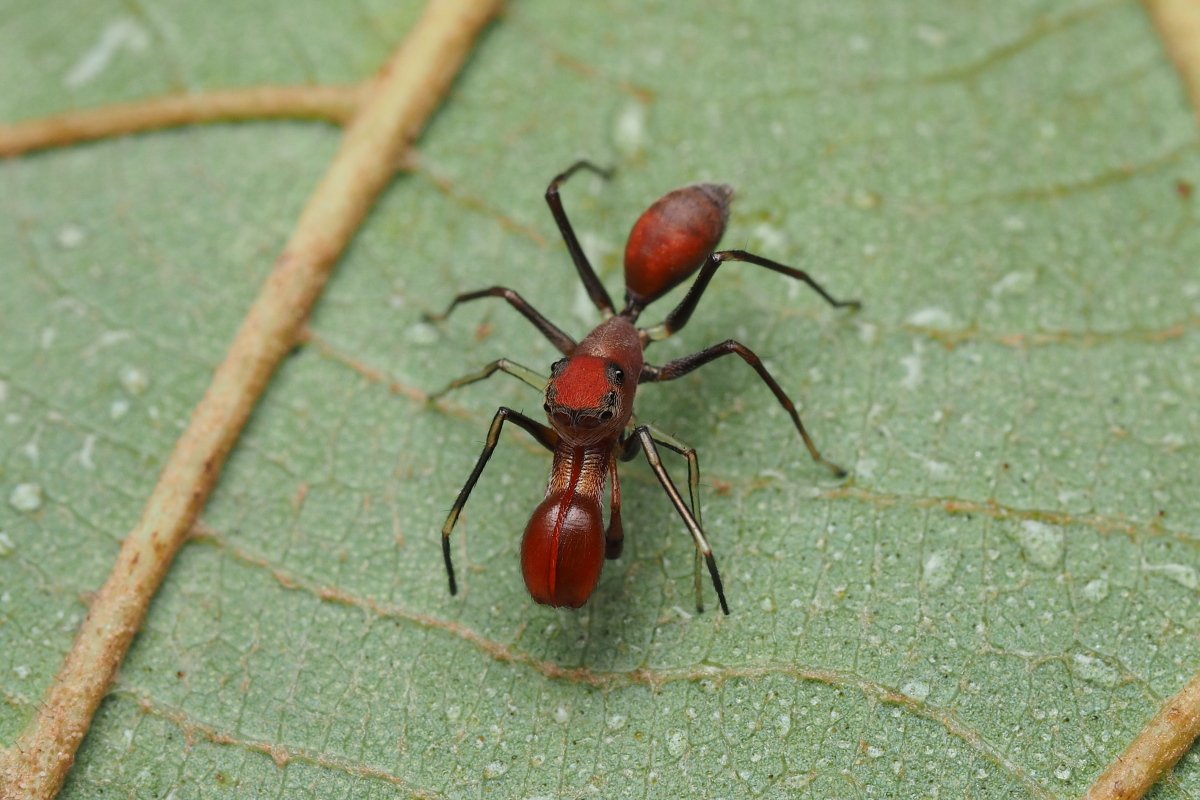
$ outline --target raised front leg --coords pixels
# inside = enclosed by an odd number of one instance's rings
[[[510,420],[529,433],[547,449],[553,451],[558,443],[558,434],[551,428],[518,412],[502,406],[497,411],[489,429],[483,450],[475,466],[455,501],[442,528],[443,555],[448,576],[450,592],[453,596],[458,592],[452,562],[450,546],[450,535],[470,494],[497,445],[504,422]]]
[[[613,171],[599,167],[587,160],[579,160],[553,179],[546,189],[545,198],[566,245],[581,280],[592,302],[607,317],[615,313],[611,298],[596,275],[579,243],[564,209],[559,194],[559,187],[574,174],[582,169],[588,170],[606,179],[611,177]]]

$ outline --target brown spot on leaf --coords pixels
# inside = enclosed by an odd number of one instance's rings
[[[294,511],[299,511],[303,504],[306,498],[310,488],[308,482],[301,482],[292,496],[292,503]]]

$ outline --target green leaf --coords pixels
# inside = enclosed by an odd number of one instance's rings
[[[1200,505],[1193,484],[1200,467],[1200,239],[1188,187],[1200,180],[1194,118],[1139,6],[1111,2],[586,4],[523,0],[492,29],[419,146],[419,170],[398,178],[338,268],[311,324],[320,344],[303,347],[276,375],[203,516],[207,532],[179,555],[82,749],[62,795],[161,797],[1064,797],[1077,795],[1197,666]],[[338,131],[317,123],[263,123],[184,129],[46,152],[0,165],[0,744],[11,745],[30,718],[216,363],[337,143]],[[734,336],[761,354],[801,409],[819,446],[854,475],[840,485],[811,463],[781,411],[745,364],[718,362],[679,383],[645,388],[638,413],[700,449],[705,527],[717,553],[734,615],[692,612],[690,541],[644,464],[623,465],[627,549],[580,613],[534,606],[518,574],[519,533],[542,491],[549,460],[517,432],[506,435],[455,536],[462,591],[447,595],[437,532],[499,403],[537,412],[537,394],[503,376],[459,392],[447,414],[388,388],[432,389],[501,355],[541,369],[554,350],[502,302],[465,308],[436,329],[420,320],[461,290],[508,284],[577,336],[596,322],[540,196],[549,177],[582,154],[619,167],[613,182],[577,177],[563,191],[585,247],[616,294],[624,233],[643,207],[672,187],[715,178],[739,188],[726,242],[805,268],[837,294],[865,301],[857,316],[831,311],[802,287],[748,265],[724,266],[686,331],[650,351],[659,362]],[[372,2],[345,9],[312,4],[9,4],[0,27],[0,118],[9,120],[180,89],[353,80],[371,74],[420,9]],[[1189,756],[1155,798],[1200,797],[1200,770]]]

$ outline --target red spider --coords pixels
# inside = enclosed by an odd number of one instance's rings
[[[582,607],[596,587],[604,558],[619,558],[623,543],[620,486],[615,462],[633,459],[641,449],[693,538],[697,551],[695,583],[698,610],[703,610],[699,563],[703,555],[724,614],[729,610],[713,554],[701,528],[698,502],[699,466],[695,450],[650,425],[634,421],[633,408],[638,384],[674,380],[724,355],[735,354],[752,367],[788,413],[812,458],[843,478],[846,471],[821,456],[804,427],[794,405],[754,352],[732,338],[658,367],[644,362],[645,347],[678,331],[686,324],[717,269],[726,261],[748,262],[802,281],[833,306],[859,308],[858,301],[838,301],[804,272],[741,250],[714,251],[726,227],[732,188],[717,184],[697,184],[668,193],[644,212],[633,226],[624,254],[625,304],[619,314],[583,252],[558,196],[559,186],[581,168],[609,178],[608,171],[581,160],[553,179],[544,194],[588,295],[605,319],[579,343],[541,314],[514,290],[499,286],[458,295],[443,314],[431,318],[442,321],[461,303],[488,297],[503,297],[565,355],[551,366],[550,379],[504,358],[479,371],[454,381],[430,399],[503,370],[542,391],[549,426],[504,406],[499,408],[490,427],[483,452],[457,498],[442,529],[444,557],[452,595],[457,592],[449,538],[470,493],[496,447],[505,420],[517,424],[554,455],[546,496],[529,519],[522,541],[521,560],[526,587],[537,602],[554,606]],[[696,279],[682,301],[656,326],[640,328],[635,325],[644,308],[698,271]],[[688,460],[690,510],[660,461],[658,443],[683,455]],[[612,481],[608,529],[603,526],[602,499],[606,478]]]

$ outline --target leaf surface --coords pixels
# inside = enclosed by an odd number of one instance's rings
[[[1075,796],[1197,667],[1200,505],[1193,484],[1200,467],[1200,237],[1188,188],[1200,178],[1193,117],[1155,35],[1135,3],[719,4],[570,4],[525,0],[496,24],[421,143],[417,172],[399,177],[337,270],[311,324],[316,337],[277,373],[204,514],[204,534],[182,551],[84,745],[62,796],[215,797],[1053,797]],[[306,122],[187,128],[13,159],[0,166],[0,744],[11,744],[32,714],[160,468],[337,141],[336,129]],[[724,266],[686,331],[650,350],[660,362],[734,336],[764,356],[827,455],[854,473],[840,485],[809,461],[785,416],[745,364],[723,362],[639,395],[639,414],[700,450],[703,510],[735,614],[693,614],[690,542],[644,464],[623,466],[627,545],[582,613],[535,607],[520,584],[518,537],[543,488],[548,458],[518,433],[508,434],[467,508],[454,545],[463,591],[447,596],[437,533],[499,403],[537,412],[537,394],[502,375],[431,410],[395,388],[433,389],[502,355],[542,369],[555,351],[502,303],[464,308],[439,328],[420,321],[460,290],[508,284],[577,336],[596,322],[540,196],[551,175],[581,155],[619,166],[613,182],[576,177],[563,193],[584,245],[617,296],[625,232],[643,207],[678,184],[719,179],[739,188],[726,243],[804,267],[838,295],[862,298],[864,311],[847,317],[783,278],[743,264]],[[420,9],[363,2],[348,10],[310,2],[218,6],[8,5],[0,29],[0,118],[13,119],[173,90],[359,79],[377,66]],[[1155,798],[1200,796],[1200,773],[1190,755]]]

